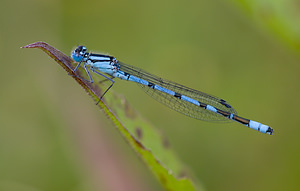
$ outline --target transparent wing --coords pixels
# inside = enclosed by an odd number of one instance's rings
[[[237,114],[234,108],[233,108],[224,100],[217,97],[189,88],[171,81],[166,80],[146,72],[139,68],[119,62],[119,69],[124,72],[142,79],[165,88],[171,90],[175,92],[189,97],[198,101],[212,106],[223,111],[228,112],[233,114]],[[188,102],[184,101],[173,96],[151,88],[145,85],[139,84],[146,93],[158,101],[164,104],[174,110],[181,113],[194,118],[207,121],[226,121],[230,122],[230,120],[222,116],[211,111],[207,110]]]

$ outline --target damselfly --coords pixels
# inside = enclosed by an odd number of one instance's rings
[[[255,121],[243,118],[238,116],[234,108],[226,101],[215,96],[210,95],[184,86],[161,78],[144,71],[143,70],[133,66],[125,64],[119,61],[114,57],[107,55],[88,53],[86,46],[78,46],[72,53],[71,57],[77,62],[79,62],[74,71],[75,73],[82,62],[85,70],[89,78],[89,82],[93,83],[93,80],[90,74],[89,69],[93,72],[104,77],[112,83],[103,94],[100,99],[101,99],[108,90],[113,86],[115,77],[120,79],[134,82],[139,84],[145,91],[148,94],[158,101],[179,112],[186,115],[197,119],[209,121],[225,121],[232,120],[240,123],[250,128],[260,132],[272,135],[273,129],[268,126]]]

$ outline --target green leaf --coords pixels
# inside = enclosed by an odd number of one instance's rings
[[[300,14],[300,5],[299,1],[289,0],[273,0],[268,1],[264,0],[230,0],[235,4],[261,28],[267,31],[267,33],[271,34],[279,39],[293,49],[300,53],[300,32],[299,34],[300,28],[299,22]]]
[[[99,102],[98,106],[105,112],[107,116],[113,123],[131,147],[148,167],[154,175],[162,184],[166,190],[173,191],[186,191],[203,190],[199,183],[197,186],[187,176],[188,172],[170,147],[166,138],[161,132],[157,130],[138,113],[131,107],[124,97],[123,97],[114,93],[111,95],[107,95]],[[83,68],[79,68],[75,75],[73,71],[75,65],[74,61],[63,53],[44,42],[37,42],[23,47],[21,48],[39,48],[45,52],[67,71],[74,80],[91,96],[96,103],[99,101],[99,98],[102,93],[101,83],[90,83],[81,79],[88,79]]]

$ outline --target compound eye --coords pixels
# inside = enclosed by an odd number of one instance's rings
[[[82,52],[86,52],[87,50],[88,49],[84,46],[82,46]]]
[[[84,46],[79,46],[73,51],[76,53],[80,54],[84,54],[87,50],[88,49]]]
[[[78,48],[77,48],[73,51],[76,53],[80,53],[81,50]]]
[[[77,48],[79,52],[79,53],[84,54],[87,50],[88,49],[84,46],[78,46],[78,48]]]

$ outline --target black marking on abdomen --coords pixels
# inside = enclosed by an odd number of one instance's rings
[[[231,113],[229,112],[228,112],[221,110],[217,109],[217,112],[223,116],[227,118],[230,118]]]
[[[268,128],[266,132],[266,133],[270,133],[271,136],[273,133],[273,129],[269,127]]]
[[[202,103],[198,101],[200,105],[200,107],[204,108],[205,110],[207,108],[207,104]]]
[[[248,119],[247,119],[234,115],[232,119],[238,122],[247,126],[249,126],[249,124],[250,120]]]
[[[178,93],[175,92],[174,98],[175,97],[181,99],[181,97],[182,95]]]
[[[243,118],[233,114],[229,112],[224,111],[219,109],[217,109],[217,112],[223,116],[227,118],[231,119],[244,125],[249,126],[249,124],[250,120],[248,119]]]
[[[153,90],[155,88],[155,84],[154,84],[150,82],[148,82],[148,87],[152,88]]]

